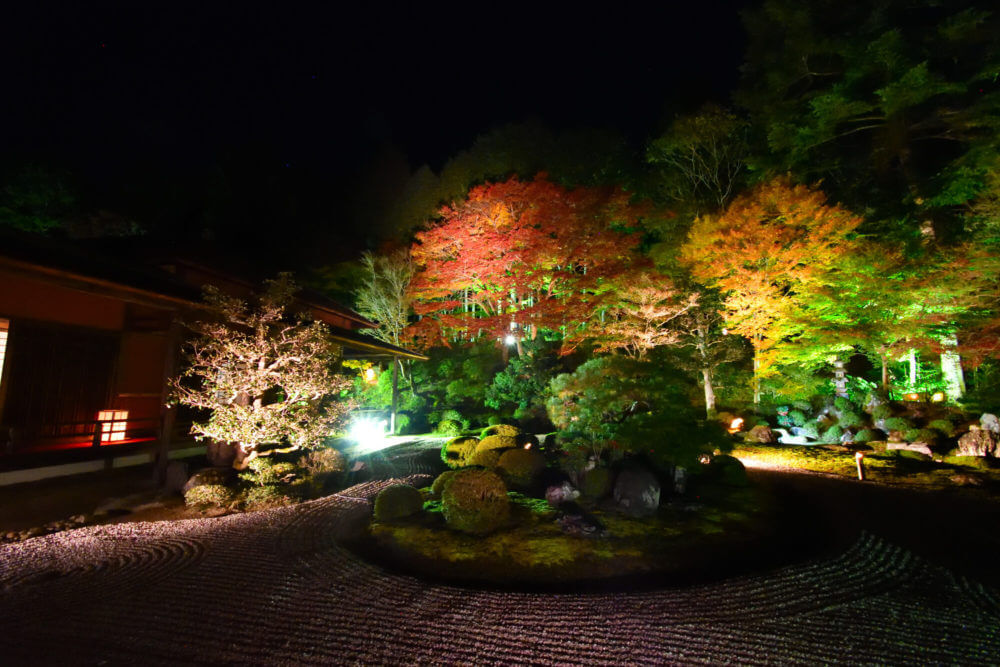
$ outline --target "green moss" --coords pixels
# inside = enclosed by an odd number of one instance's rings
[[[891,418],[893,412],[890,406],[885,404],[881,404],[874,407],[871,413],[874,420],[881,420]]]
[[[945,437],[954,437],[956,431],[955,426],[952,422],[946,419],[939,419],[931,421],[928,425],[928,427],[935,430]]]
[[[454,475],[456,471],[450,470],[441,474],[435,479],[430,488],[430,492],[432,496],[439,498],[448,482]]]
[[[545,469],[545,459],[537,450],[520,448],[506,451],[500,456],[497,465],[498,470],[501,475],[509,484],[519,487],[529,486],[540,474]]]
[[[442,446],[441,455],[442,461],[451,468],[459,468],[470,465],[469,460],[473,455],[479,442],[478,438],[470,437],[459,437],[448,441]]]
[[[580,488],[581,495],[588,500],[599,500],[609,495],[612,489],[612,485],[613,477],[611,471],[606,468],[595,468],[585,473]]]
[[[273,485],[269,484],[250,487],[241,495],[241,502],[247,509],[256,510],[290,505],[299,501],[286,485]]]
[[[885,419],[884,426],[887,431],[897,431],[904,432],[915,427],[910,420],[902,417],[894,417],[892,418]]]
[[[495,435],[513,437],[520,435],[523,431],[519,427],[506,424],[497,424],[495,425],[491,425],[482,430],[480,437],[483,439]]]
[[[490,435],[483,438],[477,445],[477,450],[504,450],[518,448],[519,444],[516,436],[500,435]]]
[[[423,507],[423,499],[419,490],[412,486],[403,484],[397,484],[386,487],[376,495],[374,506],[374,519],[379,522],[396,520],[410,516],[420,511]]]
[[[436,425],[435,432],[446,435],[459,436],[463,430],[461,422],[450,419],[443,419]]]
[[[232,505],[234,498],[234,493],[229,487],[219,484],[207,484],[196,486],[187,491],[184,495],[185,505],[199,509],[214,508],[227,508]]]
[[[842,428],[853,428],[862,424],[863,422],[862,418],[856,413],[852,411],[845,411],[840,414],[838,421],[838,425]]]
[[[498,464],[501,452],[497,450],[481,450],[477,449],[467,463],[471,466],[477,466],[491,470],[495,468]]]
[[[981,470],[993,470],[996,466],[991,460],[986,457],[966,456],[945,456],[944,462],[951,465],[978,469]]]
[[[501,478],[492,472],[481,470],[463,470],[456,473],[444,489],[442,495],[443,513],[448,526],[459,531],[475,534],[488,534],[506,523],[510,511],[506,488]]]

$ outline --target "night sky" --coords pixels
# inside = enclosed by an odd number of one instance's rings
[[[726,102],[737,81],[745,44],[738,12],[745,2],[705,1],[688,4],[661,1],[656,9],[625,3],[606,3],[597,10],[574,4],[540,7],[479,3],[436,9],[423,2],[399,6],[368,2],[347,10],[337,2],[308,5],[237,3],[155,3],[22,5],[4,18],[1,61],[3,70],[2,159],[4,167],[28,161],[55,165],[74,173],[89,205],[140,213],[150,210],[150,200],[175,197],[228,159],[248,171],[290,170],[311,188],[326,188],[336,200],[373,156],[388,149],[401,153],[413,169],[425,163],[438,170],[451,155],[470,146],[476,136],[498,125],[532,119],[558,130],[586,126],[619,129],[638,147],[674,113],[696,107],[707,100]],[[337,226],[351,225],[338,214]]]

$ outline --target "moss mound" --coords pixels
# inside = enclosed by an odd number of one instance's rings
[[[295,504],[298,500],[288,486],[268,485],[250,487],[242,496],[242,503],[247,509],[256,510]]]
[[[491,435],[482,439],[476,447],[477,451],[482,450],[505,450],[519,447],[517,436]]]
[[[443,472],[434,480],[430,488],[432,495],[436,498],[440,498],[441,494],[451,478],[455,475],[457,471],[453,470]]]
[[[454,469],[464,467],[470,465],[469,459],[473,456],[479,443],[478,439],[474,437],[459,437],[448,441],[442,446],[441,455],[441,459],[445,464]]]
[[[490,436],[497,435],[511,437],[517,436],[523,433],[522,429],[516,426],[505,424],[497,424],[486,427],[482,432],[480,437],[484,439]]]
[[[402,484],[396,484],[383,489],[376,497],[374,505],[374,517],[376,521],[391,521],[410,516],[420,511],[423,506],[423,499],[419,491],[413,486]]]
[[[713,457],[709,465],[708,471],[710,478],[722,485],[729,486],[746,486],[748,482],[746,470],[742,462],[738,459],[732,456],[726,455],[719,455]]]
[[[485,470],[463,470],[457,472],[445,486],[442,495],[442,512],[449,528],[463,532],[480,535],[488,534],[507,523],[510,512],[506,486],[500,476]]]
[[[468,461],[468,466],[476,466],[491,469],[495,468],[499,462],[502,451],[498,450],[484,449],[477,449]]]
[[[545,467],[545,459],[537,449],[525,449],[521,448],[506,451],[500,456],[497,464],[500,474],[509,484],[519,487],[529,486],[541,473]]]

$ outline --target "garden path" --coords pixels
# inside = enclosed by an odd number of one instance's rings
[[[520,663],[647,664],[708,662],[773,663],[946,662],[993,663],[1000,654],[1000,597],[995,591],[954,575],[869,534],[839,555],[820,558],[768,572],[698,585],[628,593],[550,594],[463,589],[390,573],[358,559],[336,543],[366,523],[373,496],[391,479],[357,485],[338,494],[296,506],[211,519],[95,526],[0,546],[0,652],[6,664],[39,663],[162,664],[219,663],[503,664]]]

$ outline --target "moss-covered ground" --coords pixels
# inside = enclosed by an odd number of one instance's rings
[[[424,576],[455,581],[500,584],[551,584],[598,580],[631,575],[678,572],[731,558],[733,546],[760,540],[770,529],[768,499],[754,487],[717,489],[707,488],[683,500],[665,502],[654,517],[632,518],[608,507],[594,507],[587,511],[605,527],[604,536],[580,536],[564,533],[556,520],[560,513],[546,501],[509,492],[512,508],[510,525],[487,536],[475,536],[458,533],[446,527],[438,500],[429,499],[423,512],[406,520],[371,525],[364,551],[390,564]]]
[[[981,457],[928,457],[914,451],[866,451],[863,461],[866,480],[875,483],[935,489],[952,488],[959,486],[1000,486],[1000,465]],[[845,477],[858,478],[854,451],[843,448],[819,446],[740,444],[731,453],[749,467],[756,467],[803,470]]]

